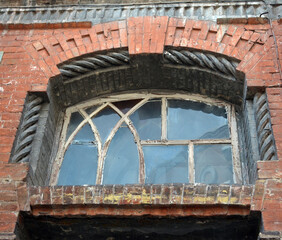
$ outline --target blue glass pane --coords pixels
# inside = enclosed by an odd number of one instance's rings
[[[120,120],[120,117],[113,109],[109,108],[105,108],[95,116],[92,120],[96,126],[100,135],[102,143],[104,143],[109,135],[111,131],[119,120]]]
[[[90,114],[92,113],[101,105],[94,105],[96,106],[92,106],[88,108],[85,110],[87,114],[88,112],[88,115],[92,115]]]
[[[77,127],[84,119],[80,114],[79,112],[75,112],[71,114],[71,116],[69,124],[67,130],[66,137],[66,141],[67,141],[69,137]]]
[[[169,100],[168,103],[168,139],[176,140],[179,139],[214,139],[229,138],[229,131],[226,111],[225,108],[221,108],[216,106],[212,106],[202,103],[189,101],[177,100]]]
[[[86,184],[90,185],[94,185],[96,181],[97,163],[97,148],[93,145],[87,144],[81,145],[71,144],[65,154],[63,162],[61,167],[57,185],[84,185]]]
[[[233,169],[232,160],[231,145],[227,144],[220,144],[216,145],[199,145],[194,146],[195,171],[195,179],[197,183],[214,184],[233,184]]]
[[[109,147],[107,155],[105,162],[103,178],[103,184],[134,184],[138,183],[139,167],[139,160],[137,148],[136,144],[135,144],[133,136],[130,130],[126,127],[121,127],[116,133]]]
[[[89,124],[88,123],[84,125],[75,136],[74,139],[76,141],[94,141],[94,134]]]
[[[181,146],[175,145],[177,146],[144,146],[143,149],[145,161],[146,180],[144,182],[152,184],[177,183],[188,183],[188,150],[187,146]]]
[[[139,135],[140,139],[145,140],[157,140],[161,139],[161,101],[152,101],[147,103],[140,108],[129,117],[132,121]]]

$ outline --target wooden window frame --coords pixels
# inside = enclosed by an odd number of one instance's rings
[[[195,184],[194,147],[196,145],[213,144],[230,144],[232,149],[233,178],[234,184],[242,184],[241,162],[239,155],[239,147],[237,125],[235,106],[229,103],[215,99],[213,99],[203,96],[190,94],[152,93],[128,93],[126,94],[112,95],[89,101],[67,108],[65,113],[63,126],[59,143],[60,143],[57,155],[53,165],[50,184],[55,186],[58,180],[59,173],[64,157],[65,152],[76,134],[86,123],[89,123],[97,142],[98,156],[98,165],[96,179],[96,185],[102,184],[103,180],[103,170],[107,152],[111,142],[115,134],[121,125],[125,123],[133,134],[135,142],[137,146],[139,158],[139,184],[145,184],[145,169],[144,156],[142,146],[149,145],[158,145],[162,146],[169,145],[186,145],[189,152],[188,161],[189,183]],[[206,139],[184,140],[167,140],[167,99],[185,100],[203,103],[226,108],[228,119],[228,124],[230,132],[230,139]],[[151,99],[161,99],[161,140],[141,140],[134,126],[129,118],[130,115],[150,100]],[[103,147],[97,128],[91,119],[95,115],[107,106],[111,107],[120,117],[120,119],[112,130]],[[78,112],[85,118],[71,134],[66,142],[66,134],[72,112]],[[112,102],[131,100],[136,100],[138,99],[143,99],[134,106],[125,114],[120,111]],[[101,105],[95,111],[88,115],[84,109],[96,105]]]

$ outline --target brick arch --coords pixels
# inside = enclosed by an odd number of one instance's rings
[[[249,87],[260,87],[274,86],[281,83],[277,71],[272,71],[275,67],[275,54],[273,48],[273,39],[268,25],[249,25],[243,26],[227,25],[218,25],[213,22],[163,17],[138,17],[125,20],[95,25],[91,27],[77,25],[75,29],[71,28],[41,30],[34,30],[32,35],[27,37],[25,31],[17,37],[18,41],[3,40],[2,44],[13,47],[0,48],[5,51],[1,66],[1,72],[9,78],[17,80],[9,81],[7,85],[2,84],[0,90],[4,91],[2,105],[4,126],[2,132],[11,137],[5,141],[1,151],[2,161],[8,162],[13,142],[19,121],[27,91],[34,92],[46,91],[49,79],[60,74],[57,65],[84,55],[97,52],[120,49],[128,49],[131,55],[141,55],[147,53],[154,53],[161,54],[166,47],[181,47],[197,49],[218,53],[241,60],[237,70],[244,72]],[[18,80],[23,71],[24,81]]]
[[[271,74],[258,74],[258,69],[264,66],[264,61],[273,59],[271,47],[273,43],[273,39],[267,28],[261,27],[259,31],[241,26],[229,25],[218,25],[214,22],[184,19],[178,18],[172,18],[166,17],[142,17],[130,18],[125,21],[118,21],[100,24],[88,28],[77,30],[68,29],[59,32],[48,38],[39,41],[35,41],[31,44],[24,47],[45,75],[45,84],[52,77],[61,74],[56,65],[82,56],[86,54],[124,48],[128,48],[129,55],[149,54],[162,54],[165,48],[172,47],[190,48],[203,51],[207,51],[228,56],[240,60],[237,70],[244,72],[248,81],[248,86],[264,86],[275,83],[267,80],[272,80]],[[46,87],[43,83],[42,88]]]

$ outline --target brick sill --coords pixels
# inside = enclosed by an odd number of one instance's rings
[[[33,186],[28,188],[31,209],[34,215],[81,215],[130,215],[134,209],[134,215],[138,214],[142,215],[175,216],[187,216],[192,215],[203,216],[226,215],[249,215],[254,186],[250,185],[225,185],[185,184],[170,184],[168,185],[112,185],[80,186],[55,186],[47,187]]]

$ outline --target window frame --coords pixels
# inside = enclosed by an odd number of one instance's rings
[[[50,185],[56,185],[58,180],[61,165],[64,159],[64,155],[75,135],[86,123],[90,124],[92,130],[96,139],[99,139],[99,134],[97,129],[91,120],[92,117],[108,105],[120,116],[120,119],[110,133],[105,143],[106,147],[106,151],[102,151],[101,139],[97,142],[98,156],[98,163],[96,177],[96,185],[101,185],[103,181],[103,170],[107,152],[111,142],[116,132],[123,123],[125,123],[132,133],[138,150],[139,160],[139,184],[145,184],[145,167],[144,156],[142,146],[147,145],[158,145],[162,146],[167,145],[187,145],[189,150],[188,162],[189,180],[189,184],[195,184],[194,145],[213,144],[230,144],[232,153],[233,177],[234,184],[242,184],[242,168],[240,159],[237,122],[235,107],[235,105],[221,100],[215,99],[200,95],[194,94],[163,92],[150,93],[148,92],[126,93],[113,94],[109,96],[105,96],[82,103],[77,104],[66,109],[64,114],[63,125],[60,136],[59,142],[59,146],[52,170],[50,182]],[[184,140],[167,140],[167,99],[184,100],[204,103],[207,104],[226,108],[229,131],[230,131],[230,139],[206,139]],[[152,98],[157,99],[155,98],[161,99],[161,140],[140,140],[137,132],[129,118],[129,116],[146,103]],[[79,112],[84,118],[84,119],[71,134],[66,142],[66,135],[72,112]],[[125,114],[120,111],[112,102],[131,100],[136,100],[141,98],[142,100],[134,106]],[[88,114],[82,109],[101,104],[95,111],[90,114]]]

